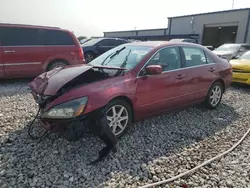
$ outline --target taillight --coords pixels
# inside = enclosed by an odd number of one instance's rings
[[[79,47],[78,50],[78,59],[80,60],[84,60],[84,55],[83,51],[81,47]]]

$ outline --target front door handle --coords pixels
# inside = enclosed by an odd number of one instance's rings
[[[3,51],[6,53],[15,53],[15,50],[5,50],[7,51]]]
[[[209,69],[210,72],[214,72],[216,69],[212,67],[210,68]]]
[[[177,79],[181,80],[182,79],[186,76],[184,75],[177,75],[176,78]]]

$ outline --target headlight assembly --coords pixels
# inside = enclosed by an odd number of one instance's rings
[[[75,99],[58,105],[54,107],[53,107],[47,111],[43,114],[42,118],[60,119],[70,118],[78,116],[83,113],[85,108],[87,104],[88,99],[87,97],[83,97],[81,98]]]

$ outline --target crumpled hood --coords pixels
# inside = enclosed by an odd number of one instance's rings
[[[230,62],[233,68],[238,69],[245,71],[250,71],[250,60],[239,60],[241,59],[237,60],[237,59],[235,60],[231,60]]]
[[[31,82],[29,83],[29,87],[31,88],[33,93],[34,92],[42,96],[52,96],[56,94],[61,88],[73,79],[87,71],[92,68],[103,68],[121,70],[125,70],[127,69],[117,67],[101,66],[93,66],[88,64],[86,65],[80,65],[68,66],[64,68],[56,68],[48,72],[46,72],[37,77]]]
[[[33,92],[40,95],[46,95],[51,96],[56,94],[59,89],[71,80],[83,73],[92,68],[94,66],[82,65],[77,65],[75,66],[71,66],[63,68],[56,68],[48,72],[46,72],[35,78],[29,85]]]

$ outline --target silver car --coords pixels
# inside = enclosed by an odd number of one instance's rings
[[[214,50],[213,51],[215,54],[224,59],[230,60],[236,58],[240,56],[247,51],[250,50],[250,45],[246,44],[239,44],[227,43],[220,46]]]

